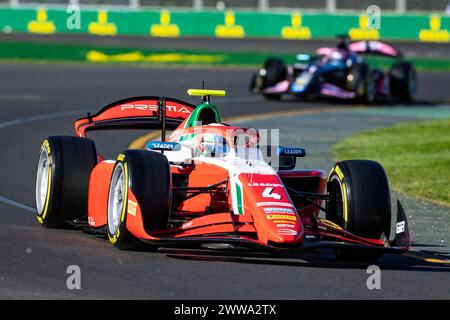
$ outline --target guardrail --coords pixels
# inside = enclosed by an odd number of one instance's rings
[[[261,37],[295,39],[333,38],[337,35],[348,34],[351,39],[398,39],[429,42],[450,42],[450,17],[442,17],[438,15],[406,15],[384,14],[380,17],[369,16],[365,13],[360,15],[350,14],[304,13],[297,11],[290,13],[268,13],[245,11],[228,11],[220,12],[214,11],[144,10],[140,11],[106,10],[79,10],[75,5],[66,9],[24,8],[13,9],[9,8],[0,8],[0,29],[4,32],[24,32],[48,34],[57,33],[85,33],[108,36],[123,35],[138,35],[158,37],[171,37],[194,36],[232,38]]]

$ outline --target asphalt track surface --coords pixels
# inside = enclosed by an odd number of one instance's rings
[[[152,68],[43,64],[0,64],[0,177],[0,298],[56,299],[69,298],[92,299],[96,298],[115,299],[393,299],[449,298],[449,264],[430,263],[413,256],[387,255],[377,263],[382,267],[382,290],[367,290],[367,264],[338,262],[328,250],[311,253],[290,255],[269,255],[264,253],[163,248],[156,252],[142,250],[129,252],[117,250],[106,240],[74,230],[50,230],[39,226],[34,214],[34,185],[38,151],[42,140],[49,135],[73,134],[73,120],[88,111],[94,112],[114,100],[135,95],[164,95],[196,101],[185,96],[185,89],[198,86],[203,79],[209,88],[223,88],[228,90],[228,97],[216,101],[225,117],[307,108],[315,108],[320,111],[344,105],[324,102],[268,102],[247,93],[247,84],[251,71],[239,69]],[[437,103],[450,100],[449,74],[425,73],[420,75],[420,95],[418,104],[432,107]],[[135,132],[98,134],[99,149],[111,157],[126,148],[130,141],[141,133]],[[81,290],[68,290],[66,286],[68,265],[78,265],[81,269]]]

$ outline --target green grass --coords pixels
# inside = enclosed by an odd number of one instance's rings
[[[398,191],[445,206],[450,206],[450,118],[445,120],[405,123],[358,134],[343,141],[334,147],[334,155],[338,160],[356,158],[363,158],[376,160],[382,164],[386,170],[392,187]]]
[[[435,58],[434,59],[430,58],[418,58],[420,57],[410,58],[406,57],[405,60],[410,62],[414,64],[415,68],[419,71],[446,71],[450,70],[450,60]],[[365,59],[372,67],[381,68],[387,70],[390,68],[394,60],[391,58],[382,57],[374,56],[366,56]]]
[[[295,60],[295,54],[276,54],[253,52],[222,52],[202,50],[182,50],[176,49],[172,50],[162,49],[142,49],[129,48],[75,45],[46,44],[22,42],[0,43],[0,60],[7,61],[23,61],[28,62],[32,61],[51,62],[80,62],[95,63],[136,64],[147,65],[151,64],[164,65],[201,65],[212,66],[216,65],[225,66],[261,66],[267,57],[275,55],[283,59],[288,63],[293,63]],[[95,56],[100,59],[89,59],[95,51]]]
[[[192,65],[221,66],[260,67],[268,56],[276,56],[281,58],[288,64],[295,62],[296,53],[287,53],[243,52],[200,50],[179,50],[147,49],[143,50],[134,48],[106,47],[98,46],[59,44],[46,44],[26,42],[0,42],[0,60],[6,61],[65,62],[129,64],[152,65]],[[418,70],[435,71],[450,71],[450,60],[423,58],[407,59],[412,62]],[[393,62],[390,58],[372,56],[366,58],[371,66],[389,69]],[[92,51],[96,52],[95,57],[100,59],[89,59],[92,55]]]

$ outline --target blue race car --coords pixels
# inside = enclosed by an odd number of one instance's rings
[[[342,38],[336,48],[323,47],[318,49],[315,56],[307,54],[298,54],[294,64],[287,66],[280,58],[270,58],[266,60],[263,68],[254,74],[251,80],[250,87],[251,91],[262,94],[268,99],[277,100],[286,94],[301,98],[328,97],[370,104],[376,101],[391,101],[408,102],[412,100],[417,90],[417,78],[414,66],[409,62],[403,61],[403,54],[391,45],[381,41],[359,41],[351,42],[346,38]],[[362,54],[375,55],[393,58],[394,62],[388,72],[378,68],[373,68],[362,58]]]

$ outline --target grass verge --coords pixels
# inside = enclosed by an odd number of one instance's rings
[[[405,123],[358,134],[342,141],[334,147],[334,155],[338,160],[356,158],[364,158],[376,160],[382,164],[386,170],[391,184],[394,189],[441,205],[450,206],[450,119]]]
[[[288,64],[295,62],[295,53],[227,52],[222,52],[198,50],[166,50],[160,49],[144,50],[129,48],[106,47],[60,44],[46,44],[22,42],[5,42],[0,44],[0,60],[62,62],[118,63],[149,64],[160,64],[224,66],[260,67],[268,56],[278,56]],[[408,60],[414,63],[418,70],[435,71],[450,71],[450,60],[418,58]],[[373,66],[388,69],[392,63],[392,59],[381,57],[367,57],[367,61]]]

